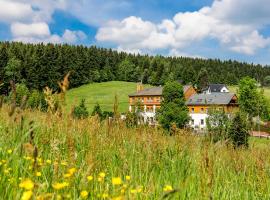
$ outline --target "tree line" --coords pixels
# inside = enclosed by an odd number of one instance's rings
[[[177,80],[182,80],[183,84],[191,83],[195,85],[202,86],[207,82],[216,83],[223,83],[231,85],[237,84],[242,77],[248,76],[253,78],[263,84],[265,77],[270,75],[270,70],[269,66],[265,66],[238,62],[230,60],[226,61],[222,61],[218,59],[204,59],[196,58],[174,57],[154,56],[146,55],[130,54],[122,52],[118,52],[111,49],[99,48],[95,46],[87,47],[82,45],[78,46],[63,44],[26,44],[15,42],[0,42],[0,77],[1,93],[7,94],[9,90],[9,81],[12,80],[18,83],[23,83],[31,90],[35,89],[40,90],[47,86],[55,91],[58,89],[58,81],[62,79],[67,72],[71,72],[70,83],[71,88],[77,87],[87,83],[113,81],[111,80],[136,82],[141,80],[144,84],[163,85],[168,81]]]

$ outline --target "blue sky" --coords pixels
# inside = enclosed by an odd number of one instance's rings
[[[102,47],[109,47],[121,51],[155,55],[160,54],[167,56],[183,56],[209,58],[232,59],[241,61],[265,64],[270,64],[270,0],[154,0],[37,0],[0,0],[0,40],[10,40],[34,43],[43,42],[95,45]]]

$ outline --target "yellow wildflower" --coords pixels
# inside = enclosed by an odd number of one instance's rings
[[[87,180],[90,181],[94,180],[93,179],[93,176],[87,176]]]
[[[123,194],[125,193],[125,189],[121,189],[120,193],[121,191],[121,194]]]
[[[42,175],[41,172],[36,172],[36,176],[39,177]]]
[[[102,182],[104,179],[100,177],[98,177],[98,182]]]
[[[69,174],[64,174],[64,178],[68,178],[72,176],[72,175],[68,173]]]
[[[103,195],[102,193],[102,198],[105,199],[109,197],[110,196],[106,193],[104,193]]]
[[[21,199],[22,200],[30,200],[33,194],[33,193],[30,189],[29,191],[25,191],[22,196]]]
[[[50,160],[46,160],[47,165],[48,164],[51,164],[53,162]]]
[[[23,188],[27,190],[32,190],[34,187],[34,183],[29,179],[25,179],[27,180],[23,180],[19,185],[20,188]]]
[[[60,190],[64,188],[69,186],[69,183],[65,182],[61,182],[63,183],[55,183],[51,186],[55,189],[58,190]]]
[[[10,148],[7,152],[9,154],[11,154],[13,152]]]
[[[103,172],[100,172],[99,175],[102,179],[103,178],[107,175]]]
[[[144,187],[140,186],[137,188],[137,192],[140,193],[142,192],[143,188]]]
[[[125,177],[127,181],[131,180],[131,177],[129,176],[127,176]]]
[[[121,185],[122,183],[122,181],[120,177],[114,177],[116,178],[112,178],[112,184],[115,185]]]
[[[88,196],[88,192],[84,190],[82,192],[81,190],[80,196],[81,198],[86,199]]]
[[[133,194],[137,193],[137,190],[136,189],[132,189],[131,188],[130,193]]]
[[[167,185],[162,189],[166,192],[169,192],[173,190],[172,186],[171,185]]]
[[[76,172],[76,168],[72,168],[67,171],[71,174],[74,174]]]

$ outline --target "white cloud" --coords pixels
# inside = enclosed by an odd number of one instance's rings
[[[81,31],[77,31],[65,30],[65,31],[62,37],[65,42],[71,43],[75,43],[79,40],[83,40],[87,38],[86,34],[85,33]]]
[[[44,37],[48,37],[50,34],[50,32],[48,24],[44,23],[44,22],[28,24],[18,23],[17,22],[12,24],[11,25],[11,31],[13,36],[16,37],[30,37],[28,36],[35,37],[40,37],[40,38]]]
[[[220,42],[222,47],[240,53],[250,55],[254,54],[258,49],[265,48],[270,45],[269,38],[262,36],[259,32],[260,28],[270,24],[270,6],[265,6],[269,4],[269,0],[259,0],[255,1],[249,0],[241,0],[237,1],[231,0],[215,0],[211,7],[204,7],[198,11],[192,12],[177,13],[172,20],[164,20],[158,24],[153,23],[134,16],[126,18],[121,21],[113,21],[101,27],[98,31],[96,38],[98,41],[115,43],[125,49],[146,49],[150,50],[159,49],[173,49],[182,50],[196,42],[208,39],[214,39]],[[259,13],[255,12],[253,8],[258,8]],[[246,9],[239,13],[240,7]],[[250,11],[247,15],[245,11]]]
[[[31,5],[25,3],[10,1],[12,0],[0,0],[0,21],[5,23],[9,23],[14,21],[21,20],[29,21],[29,17],[30,19],[32,17],[34,13],[32,9]]]
[[[80,31],[73,31],[66,29],[62,36],[60,36],[56,34],[51,34],[50,31],[48,24],[44,23],[37,23],[27,24],[19,23],[15,23],[11,25],[11,31],[14,38],[13,40],[16,41],[20,41],[26,43],[42,43],[40,42],[49,43],[75,43],[79,41],[79,40],[83,40],[86,39],[86,35],[84,32]]]

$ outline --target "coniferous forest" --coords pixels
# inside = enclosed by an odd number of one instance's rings
[[[36,89],[41,90],[47,86],[57,91],[58,86],[57,84],[70,70],[71,74],[70,79],[71,87],[76,87],[93,82],[102,82],[114,80],[135,82],[139,81],[154,85],[161,85],[170,80],[182,80],[184,84],[190,83],[195,84],[201,79],[207,79],[208,82],[215,83],[225,83],[231,85],[237,84],[240,79],[245,76],[249,76],[255,78],[258,82],[263,83],[264,78],[270,74],[270,66],[257,65],[228,60],[229,61],[223,61],[216,59],[206,59],[178,57],[169,57],[129,54],[122,52],[118,52],[111,49],[98,48],[94,46],[91,47],[54,44],[26,44],[14,42],[0,42],[0,77],[1,93],[7,93],[9,89],[9,81],[13,80],[17,83],[24,83],[30,89]]]

